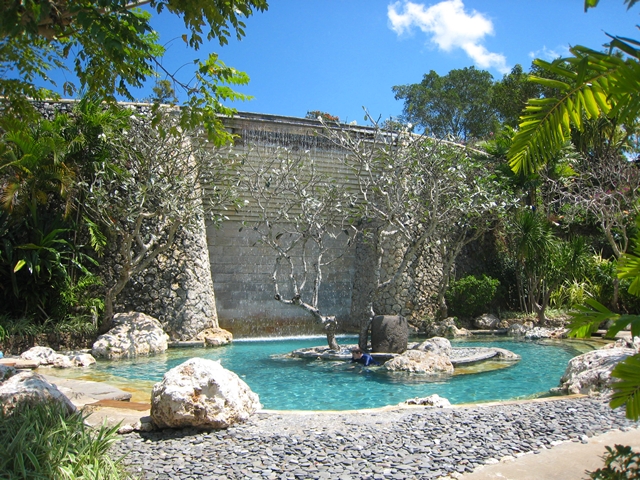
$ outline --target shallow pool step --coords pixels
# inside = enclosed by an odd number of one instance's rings
[[[141,411],[145,411],[150,410],[151,406],[149,403],[137,402],[123,401],[107,399],[103,399],[93,403],[86,404],[86,406],[93,406],[115,408],[132,410]]]

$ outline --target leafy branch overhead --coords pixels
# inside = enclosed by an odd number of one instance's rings
[[[617,119],[617,123],[629,128],[635,124],[640,111],[640,99],[634,94],[640,74],[640,50],[638,41],[613,36],[610,46],[629,56],[623,57],[615,54],[598,52],[585,47],[577,46],[570,49],[574,56],[557,60],[552,63],[537,59],[534,63],[559,79],[531,77],[531,81],[555,89],[559,92],[558,96],[530,100],[521,117],[519,129],[514,138],[509,154],[510,165],[515,172],[534,173],[543,164],[550,160],[569,138],[573,128],[582,130],[585,120],[606,116]]]
[[[145,6],[159,14],[165,10],[183,19],[186,32],[181,37],[190,48],[198,50],[205,40],[216,39],[223,46],[234,33],[238,39],[244,36],[244,20],[256,11],[265,11],[268,6],[266,0],[241,0],[232,2],[217,0],[203,2],[196,0],[156,0],[130,3],[124,0],[103,0],[96,2],[81,0],[40,0],[32,2],[4,1],[0,15],[0,97],[5,98],[0,108],[23,116],[34,112],[29,109],[28,99],[58,98],[60,88],[63,94],[72,95],[79,91],[113,103],[118,97],[133,101],[132,88],[138,88],[163,69],[161,61],[164,50],[158,35],[151,27],[151,13],[138,7]],[[194,83],[180,82],[172,72],[163,71],[175,85],[185,90],[187,96],[181,118],[182,127],[192,127],[203,124],[212,138],[224,132],[214,118],[217,113],[233,113],[222,101],[248,98],[232,91],[228,86],[248,83],[247,75],[224,65],[214,52],[202,60],[195,60]],[[80,84],[55,85],[49,73],[55,69],[66,69],[70,62]],[[52,86],[44,89],[43,83]]]

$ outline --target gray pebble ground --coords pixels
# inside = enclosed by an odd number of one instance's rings
[[[586,442],[586,438],[615,429],[627,429],[638,424],[625,419],[623,410],[612,411],[604,400],[579,398],[547,401],[439,409],[418,408],[339,413],[318,413],[296,414],[263,413],[255,415],[247,422],[225,430],[204,432],[191,429],[127,434],[114,447],[116,454],[127,454],[125,461],[131,470],[142,479],[435,479],[473,471],[477,466],[511,456],[515,457],[547,448],[564,441]]]

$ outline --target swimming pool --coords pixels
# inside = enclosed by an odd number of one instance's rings
[[[448,399],[452,403],[464,403],[527,398],[547,393],[550,388],[557,386],[569,360],[580,352],[569,342],[542,342],[524,341],[497,337],[482,341],[452,341],[452,346],[496,346],[510,350],[522,357],[521,361],[507,368],[471,374],[458,375],[433,381],[423,375],[400,373],[392,374],[374,369],[355,367],[350,362],[313,360],[286,357],[287,353],[297,349],[323,344],[323,337],[252,340],[237,340],[227,346],[215,348],[171,349],[166,354],[121,361],[99,361],[90,372],[91,378],[116,384],[129,383],[150,392],[153,383],[160,381],[165,372],[192,357],[200,357],[220,361],[222,366],[236,373],[257,393],[264,408],[282,410],[343,410],[373,408],[400,403],[410,398],[437,394]],[[357,343],[357,337],[339,338],[341,344]]]

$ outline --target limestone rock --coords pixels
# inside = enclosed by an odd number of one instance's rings
[[[151,397],[151,416],[155,425],[160,428],[173,428],[194,427],[208,429],[221,429],[246,420],[261,407],[258,396],[234,373],[222,367],[220,362],[198,358],[193,358],[165,373],[162,382],[154,384]]]
[[[442,337],[433,337],[415,346],[413,349],[418,350],[434,353],[434,354],[450,356],[452,352],[451,342],[447,339]]]
[[[471,336],[471,332],[464,328],[458,328],[456,324],[456,317],[448,317],[440,322],[432,324],[427,331],[428,334],[433,337],[440,337],[453,338]]]
[[[58,355],[54,350],[48,347],[34,346],[20,355],[21,360],[25,360],[36,361],[40,365],[53,365],[57,359]]]
[[[617,338],[614,343],[610,343],[602,347],[603,349],[614,348],[631,348],[638,352],[640,351],[640,337],[637,336],[632,338],[628,337],[622,338]]]
[[[496,359],[507,361],[511,361],[515,362],[521,360],[521,356],[504,348],[490,347],[497,352]]]
[[[96,363],[96,359],[90,354],[86,353],[81,353],[79,354],[73,354],[69,356],[74,366],[79,367],[87,367],[92,365]]]
[[[566,338],[566,330],[561,328],[562,329],[551,329],[543,327],[535,327],[525,332],[524,338],[529,340],[533,340],[555,338]]]
[[[373,318],[371,326],[371,344],[373,352],[398,353],[402,353],[407,349],[408,337],[408,324],[405,318],[401,316],[385,315],[378,315]]]
[[[4,413],[8,413],[21,403],[26,402],[30,405],[46,402],[57,402],[63,405],[69,413],[75,412],[76,408],[68,398],[54,385],[46,381],[44,377],[32,371],[23,371],[12,376],[0,384],[0,405]]]
[[[634,349],[624,348],[611,348],[591,351],[578,356],[570,360],[566,370],[560,381],[560,386],[552,390],[556,393],[573,394],[581,393],[586,394],[590,394],[600,391],[609,389],[612,383],[611,372],[614,367],[621,361],[635,353]]]
[[[93,345],[92,354],[96,357],[109,358],[107,359],[129,358],[144,355],[150,355],[167,351],[169,337],[163,330],[159,321],[145,314],[136,312],[116,314],[113,321],[115,326],[107,333],[99,337]]]
[[[520,323],[513,323],[508,329],[507,335],[515,337],[519,337],[524,336],[529,329],[524,325]]]
[[[75,366],[73,362],[69,356],[63,355],[56,355],[56,357],[54,360],[53,366],[56,368],[72,368]]]
[[[452,405],[447,398],[441,397],[437,394],[434,394],[427,397],[415,398],[406,400],[404,403],[408,405],[420,405],[432,407],[437,408],[442,408],[449,407]]]
[[[444,355],[439,355],[429,352],[417,350],[409,350],[395,357],[384,364],[386,370],[395,372],[400,371],[416,373],[433,374],[453,374],[454,368],[448,356]]]
[[[207,346],[211,346],[213,347],[226,345],[231,343],[233,339],[232,333],[224,329],[220,328],[209,328],[197,334],[196,339],[204,341]]]
[[[491,329],[489,330],[500,328],[501,321],[498,317],[492,314],[483,314],[475,319],[474,322],[475,327],[479,329]]]

